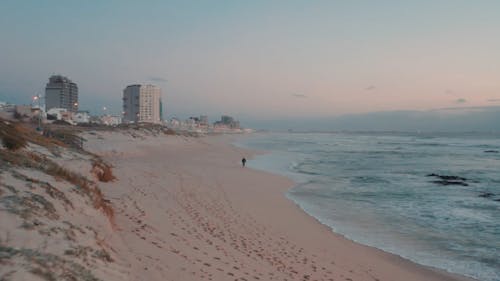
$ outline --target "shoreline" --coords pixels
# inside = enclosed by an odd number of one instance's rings
[[[232,136],[208,136],[200,138],[186,138],[173,136],[144,138],[138,141],[115,134],[104,134],[104,137],[91,136],[88,145],[91,151],[100,155],[112,164],[118,181],[102,185],[103,192],[115,207],[120,243],[109,242],[119,263],[128,269],[129,280],[350,280],[354,281],[425,280],[474,280],[469,278],[418,264],[404,258],[373,247],[360,244],[334,232],[287,197],[286,192],[294,186],[294,182],[283,176],[264,171],[241,167],[240,158],[258,155],[259,151],[238,147],[232,144]]]
[[[382,255],[386,255],[388,259],[392,260],[396,263],[400,263],[405,264],[410,267],[414,266],[422,269],[423,270],[428,270],[435,273],[444,275],[445,278],[452,278],[442,280],[449,280],[478,281],[474,277],[448,271],[448,270],[432,266],[419,263],[410,258],[399,255],[374,246],[368,245],[350,238],[342,233],[337,232],[330,226],[311,214],[301,206],[301,204],[289,196],[289,191],[301,184],[291,178],[277,172],[270,172],[262,169],[249,167],[260,172],[267,173],[289,179],[293,184],[283,193],[283,197],[294,205],[298,209],[309,217],[322,227],[327,229],[337,239],[345,240],[346,242],[368,248],[374,251],[380,252]],[[233,140],[229,144],[241,149],[247,150],[253,154],[251,159],[266,154],[272,153],[272,151],[264,151],[242,146],[238,146]]]
[[[285,199],[286,198],[295,204],[297,208],[298,208],[309,216],[319,224],[327,228],[333,235],[337,236],[341,239],[344,239],[352,243],[362,246],[370,248],[374,251],[379,251],[385,255],[394,256],[393,258],[402,262],[406,263],[410,263],[416,266],[436,272],[440,274],[449,275],[453,278],[455,277],[459,279],[456,280],[460,280],[479,281],[471,276],[464,275],[446,270],[441,268],[436,267],[419,263],[415,261],[410,258],[399,255],[374,246],[368,245],[350,238],[347,236],[335,231],[334,229],[311,214],[301,207],[299,203],[285,195]]]

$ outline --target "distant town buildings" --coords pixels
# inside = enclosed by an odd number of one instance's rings
[[[198,117],[191,117],[187,120],[185,122],[193,127],[202,128],[207,128],[209,127],[208,116],[204,115],[202,115]]]
[[[145,84],[135,84],[127,86],[123,91],[122,101],[123,110],[121,115],[107,114],[107,107],[102,107],[101,115],[90,115],[89,111],[78,110],[78,88],[76,84],[66,77],[61,75],[52,75],[45,87],[45,106],[40,102],[44,97],[38,94],[32,97],[31,105],[18,105],[0,101],[0,117],[8,119],[38,122],[38,129],[43,124],[62,124],[79,125],[88,127],[105,125],[110,126],[116,126],[122,123],[148,123],[161,124],[170,129],[181,132],[205,134],[216,133],[228,134],[249,132],[252,130],[240,128],[240,123],[231,116],[224,115],[216,122],[210,123],[207,115],[194,116],[184,120],[173,118],[169,121],[163,119],[161,89],[155,85]]]
[[[199,125],[203,127],[208,127],[209,125],[208,116],[205,115],[201,115],[199,118]]]
[[[61,108],[65,109],[70,112],[78,112],[78,89],[77,84],[73,82],[69,79],[61,75],[54,75],[49,78],[49,82],[46,84],[45,93],[45,99],[46,111],[55,108]]]
[[[231,116],[223,115],[222,117],[221,115],[221,120],[214,123],[214,128],[219,128],[236,129],[240,129],[240,123],[232,117]]]
[[[207,115],[202,115],[198,117],[190,117],[186,120],[182,121],[177,118],[173,118],[169,121],[164,123],[167,126],[175,130],[192,132],[203,133],[244,133],[252,131],[250,130],[240,128],[240,123],[232,117],[225,115],[221,117],[221,120],[214,122],[212,126],[209,122]]]
[[[122,117],[114,115],[105,115],[100,117],[100,124],[106,125],[109,126],[116,126],[122,123]]]
[[[159,87],[152,85],[142,85],[136,84],[127,86],[123,91],[123,122],[128,123],[135,122],[133,123],[139,122],[160,123],[162,118],[162,113],[161,90]]]

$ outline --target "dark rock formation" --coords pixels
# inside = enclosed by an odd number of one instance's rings
[[[465,182],[469,179],[463,177],[446,175],[441,175],[433,173],[425,176],[429,177],[435,177],[439,179],[431,182],[433,183],[446,186],[449,185],[455,185],[468,186],[469,184]]]
[[[431,181],[434,183],[446,186],[449,185],[454,185],[469,186],[466,182],[460,181],[441,180],[436,180],[438,181]]]

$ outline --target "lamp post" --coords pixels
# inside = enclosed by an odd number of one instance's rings
[[[35,97],[34,95],[33,98],[33,103],[37,102],[38,104],[38,124],[37,131],[41,131],[41,113],[42,115],[41,108],[41,101],[40,103],[41,98],[40,94],[36,93]]]

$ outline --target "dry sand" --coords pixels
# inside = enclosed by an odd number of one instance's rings
[[[103,191],[115,208],[118,238],[108,242],[120,267],[127,268],[127,277],[131,280],[349,280],[385,281],[394,280],[468,280],[462,277],[421,266],[379,250],[354,243],[338,235],[306,214],[283,195],[293,184],[290,180],[276,175],[241,167],[240,159],[244,156],[249,157],[253,152],[231,146],[227,137],[188,138],[177,136],[171,136],[138,140],[116,134],[104,134],[104,139],[89,135],[86,148],[101,155],[113,165],[117,181],[100,185]]]

